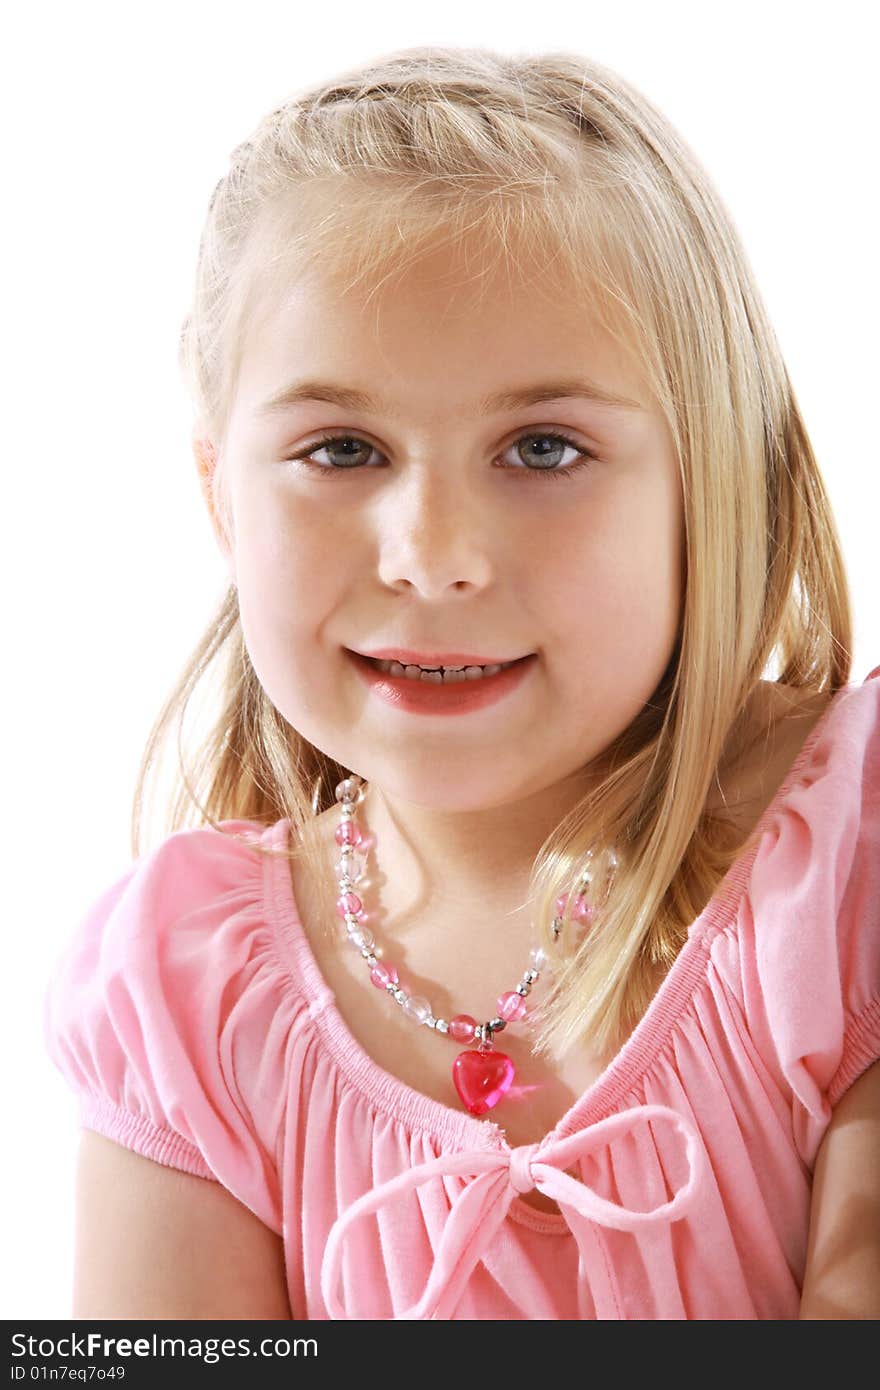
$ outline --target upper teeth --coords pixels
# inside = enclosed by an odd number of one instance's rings
[[[377,660],[376,665],[383,671],[398,677],[403,676],[413,679],[436,683],[452,683],[465,680],[471,680],[493,675],[514,662],[484,666],[424,668],[415,664],[404,665],[396,661],[386,660]]]

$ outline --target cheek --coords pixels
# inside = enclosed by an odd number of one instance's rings
[[[542,576],[545,612],[552,613],[555,606],[565,630],[558,635],[576,645],[576,664],[580,669],[605,656],[612,664],[626,652],[641,653],[649,666],[663,659],[677,633],[683,591],[681,521],[674,494],[661,489],[606,496],[585,520],[579,534],[546,555]]]
[[[271,603],[273,591],[287,604],[294,596],[312,592],[308,581],[332,570],[334,554],[345,538],[345,521],[337,508],[316,505],[281,485],[264,485],[251,488],[236,501],[236,542],[241,586],[260,587],[262,599]]]
[[[313,507],[279,489],[253,490],[236,512],[236,561],[240,609],[245,637],[254,660],[259,649],[264,661],[284,660],[290,670],[307,654],[299,645],[314,641],[324,617],[332,611],[341,585],[345,565],[334,560],[345,539],[345,521],[324,508]]]

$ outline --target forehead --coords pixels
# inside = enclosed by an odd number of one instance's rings
[[[646,392],[636,349],[606,318],[588,282],[531,261],[487,256],[482,244],[428,247],[409,263],[356,281],[330,258],[273,257],[271,271],[258,272],[243,336],[238,393],[250,407],[293,378],[329,378],[351,386],[365,384],[374,394],[424,393],[426,402],[443,387],[436,409],[448,409],[451,394],[463,406],[489,393],[551,377],[564,378],[582,374],[607,391],[644,400]]]

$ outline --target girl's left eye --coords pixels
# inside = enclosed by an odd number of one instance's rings
[[[540,452],[538,457],[549,458],[557,465],[552,456],[567,448],[571,449],[580,457],[564,466],[515,467],[512,471],[530,475],[558,478],[569,477],[581,468],[590,466],[596,459],[596,454],[577,444],[566,435],[556,432],[533,432],[522,434],[505,452],[537,441],[543,443],[550,442],[550,449]],[[348,461],[339,465],[332,462],[329,466],[313,462],[314,455],[334,445],[351,444],[365,447],[368,452],[374,447],[358,437],[342,434],[327,434],[298,453],[288,457],[285,461],[298,462],[303,466],[324,474],[341,473],[364,466],[362,459],[351,453],[343,453],[342,458]]]

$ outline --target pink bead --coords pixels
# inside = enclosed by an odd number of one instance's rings
[[[525,998],[515,991],[510,991],[501,995],[497,1001],[498,1015],[507,1022],[520,1020],[524,1017],[526,1010]]]
[[[476,1020],[469,1015],[458,1015],[449,1021],[448,1033],[455,1041],[464,1043],[472,1041],[477,1025]]]
[[[362,835],[360,830],[353,818],[343,821],[337,828],[335,832],[335,839],[338,844],[360,844],[362,840]]]
[[[576,919],[588,922],[593,920],[595,909],[588,899],[585,895],[579,895],[576,900],[575,904],[574,915]]]
[[[378,962],[370,971],[370,977],[373,984],[378,988],[385,989],[389,983],[399,984],[399,979],[397,969],[393,964]]]
[[[575,900],[572,916],[572,920],[582,920],[589,921],[593,919],[594,909],[585,895],[579,894]],[[566,892],[556,899],[556,915],[561,917],[564,913],[569,896]]]
[[[356,916],[361,916],[364,910],[362,902],[358,895],[352,892],[346,892],[337,899],[336,905],[337,913],[341,918],[348,914]]]

